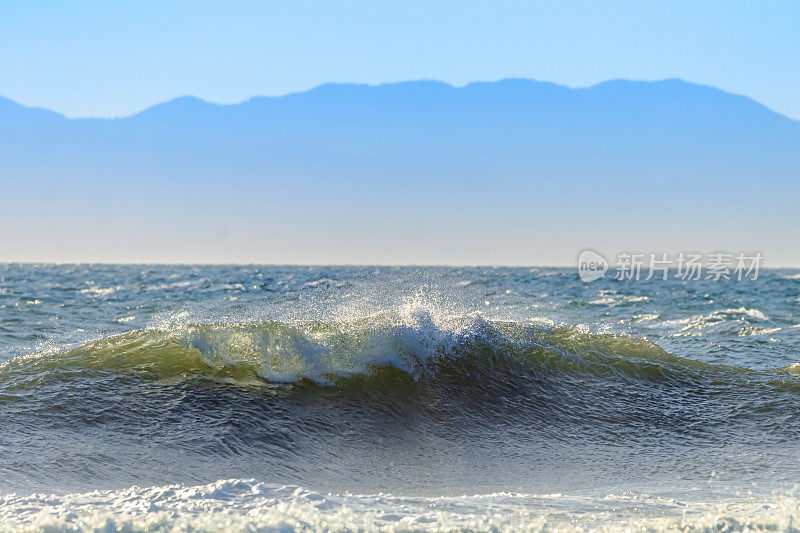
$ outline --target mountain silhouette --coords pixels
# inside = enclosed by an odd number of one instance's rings
[[[750,99],[679,80],[648,82],[615,80],[579,90],[520,78],[455,87],[441,82],[421,81],[379,85],[327,84],[308,91],[279,97],[256,97],[240,104],[218,105],[191,97],[176,98],[128,117],[113,119],[74,119],[0,98],[0,178],[9,192],[1,223],[16,230],[1,239],[0,260],[51,257],[40,250],[47,228],[63,233],[66,251],[101,241],[117,260],[214,260],[285,262],[367,262],[570,263],[582,246],[669,252],[689,247],[761,249],[773,264],[800,264],[800,254],[787,247],[797,228],[800,172],[800,124]]]

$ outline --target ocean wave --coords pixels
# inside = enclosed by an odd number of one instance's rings
[[[592,331],[585,327],[555,327],[536,322],[490,320],[478,314],[446,314],[415,304],[356,319],[343,312],[338,320],[189,323],[174,323],[98,339],[73,348],[17,357],[0,366],[0,415],[12,430],[4,436],[5,462],[0,467],[5,490],[79,491],[144,484],[155,488],[81,496],[60,495],[37,502],[25,499],[7,500],[6,524],[16,524],[27,507],[30,523],[62,529],[160,529],[214,529],[230,517],[233,529],[273,528],[350,529],[517,529],[532,524],[553,529],[565,500],[537,502],[530,492],[579,490],[591,483],[643,492],[666,472],[675,472],[681,490],[716,479],[712,471],[759,483],[788,463],[800,432],[800,372],[797,367],[763,370],[704,363],[672,354],[647,339]],[[240,486],[242,499],[255,491],[264,498],[240,516],[209,509],[217,496],[240,485],[191,488],[208,480],[251,477],[294,486],[284,489],[251,482]],[[380,492],[412,489],[431,496],[457,490],[526,492],[527,502],[508,495],[468,501],[473,510],[463,512],[450,500],[375,499]],[[373,494],[362,500],[312,493],[293,485]],[[778,459],[750,464],[741,455],[767,449]],[[340,503],[349,510],[361,505],[354,515],[329,510]],[[173,481],[188,483],[168,490],[162,484]],[[183,508],[191,503],[197,492],[198,508]],[[248,506],[234,498],[232,509]]]
[[[439,315],[417,308],[396,310],[354,320],[288,323],[280,322],[188,324],[134,331],[92,341],[71,350],[19,357],[0,365],[0,382],[39,383],[43,373],[63,370],[136,374],[148,379],[177,381],[203,377],[247,385],[310,382],[323,386],[334,386],[353,378],[389,373],[414,382],[434,381],[443,374],[461,373],[466,380],[498,379],[509,373],[544,372],[581,373],[610,377],[618,376],[657,381],[691,379],[697,372],[731,372],[737,369],[674,356],[648,340],[621,335],[588,333],[579,328],[552,327],[535,320],[525,323],[486,320],[479,315]]]

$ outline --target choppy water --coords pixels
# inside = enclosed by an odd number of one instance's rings
[[[756,281],[598,281],[584,285],[572,269],[327,267],[59,266],[0,265],[0,528],[287,529],[462,529],[791,528],[800,514],[797,484],[800,464],[800,272],[767,270]]]

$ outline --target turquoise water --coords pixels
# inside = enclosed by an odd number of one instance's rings
[[[0,522],[1,528],[284,529],[486,529],[789,528],[800,511],[796,488],[800,466],[800,270],[767,270],[755,281],[580,281],[573,269],[329,267],[1,265],[0,270]]]

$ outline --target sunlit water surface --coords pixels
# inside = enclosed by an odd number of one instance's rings
[[[571,529],[792,527],[800,513],[796,487],[800,465],[800,272],[788,270],[764,270],[757,281],[580,281],[573,269],[194,266],[0,266],[0,528],[287,529]]]

